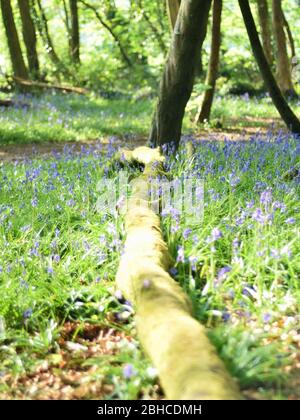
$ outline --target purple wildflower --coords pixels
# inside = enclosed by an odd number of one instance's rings
[[[196,271],[196,265],[198,261],[198,258],[195,256],[191,256],[188,258],[191,266],[191,269],[194,271]]]
[[[23,319],[26,320],[32,315],[33,311],[31,308],[28,309],[23,312]]]
[[[249,209],[253,207],[254,205],[254,201],[252,198],[252,200],[246,203],[246,208]]]
[[[230,186],[234,188],[235,187],[240,183],[240,178],[235,176],[232,174],[230,174],[229,179]]]
[[[33,207],[37,207],[38,201],[36,197],[34,197],[31,201],[32,208]]]
[[[190,228],[186,228],[183,232],[183,237],[186,241],[187,240],[189,236],[192,231],[192,229]]]
[[[174,267],[172,267],[169,271],[170,275],[174,277],[175,276],[178,274],[178,270]]]
[[[263,316],[263,321],[266,323],[270,322],[272,318],[272,317],[269,313],[265,313]]]
[[[294,224],[296,220],[295,219],[294,217],[291,217],[285,220],[286,225],[287,224],[291,224],[290,225]]]
[[[180,262],[184,262],[184,250],[182,246],[181,245],[178,249],[177,257],[176,261],[178,262],[176,263]]]
[[[230,315],[227,311],[224,311],[222,314],[222,319],[224,322],[228,322],[231,316]]]
[[[211,234],[208,238],[208,242],[211,243],[209,242],[214,242],[221,238],[223,236],[221,231],[217,228],[213,228],[211,232]]]
[[[125,379],[129,379],[133,376],[135,375],[135,371],[132,365],[130,364],[126,364],[123,369],[123,376]]]
[[[75,203],[74,199],[71,199],[67,201],[67,205],[70,207],[72,207],[76,204]]]
[[[252,219],[260,223],[261,224],[269,224],[272,222],[273,218],[273,214],[271,213],[263,213],[263,212],[260,208],[256,208],[253,213],[252,215]]]
[[[221,268],[218,272],[217,276],[217,280],[220,281],[224,280],[227,276],[227,274],[231,271],[231,267],[227,266],[225,266]]]
[[[262,192],[260,196],[260,200],[261,204],[264,204],[262,205],[266,206],[272,202],[272,194],[270,190],[266,190]]]
[[[284,213],[286,209],[286,205],[284,203],[277,201],[276,200],[273,204],[273,209],[275,210],[279,209],[281,213]]]

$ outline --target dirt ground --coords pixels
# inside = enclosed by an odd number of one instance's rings
[[[41,143],[2,145],[0,140],[0,162],[11,161],[18,161],[26,159],[51,157],[52,153],[62,153],[66,148],[74,153],[80,153],[81,149],[90,147],[95,151],[99,150],[99,153],[107,148],[109,144],[109,139],[102,139],[100,140],[72,141],[66,142],[53,142]],[[259,133],[261,135],[268,130],[255,127],[248,127],[244,129],[238,129],[216,130],[202,131],[201,133],[193,135],[200,141],[206,139],[222,141],[226,139],[233,140],[247,139]],[[137,147],[146,144],[147,141],[146,137],[137,137],[135,136],[131,138],[117,138],[114,142],[115,145],[124,146],[125,144],[131,148]]]

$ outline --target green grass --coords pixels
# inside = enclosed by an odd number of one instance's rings
[[[67,150],[48,160],[36,160],[12,164],[3,164],[0,169],[0,394],[6,398],[59,398],[68,395],[72,398],[132,399],[150,395],[159,398],[160,394],[155,373],[136,340],[132,309],[126,301],[119,302],[115,295],[114,279],[123,243],[123,222],[116,214],[110,215],[96,211],[97,182],[105,176],[115,179],[119,172],[118,166],[111,166],[109,160],[114,151],[112,144],[107,152],[99,155],[88,149],[76,156]],[[192,161],[187,161],[184,153],[168,160],[168,168],[174,177],[188,174],[205,178],[205,203],[204,218],[192,225],[167,215],[163,217],[164,234],[176,261],[178,248],[182,247],[184,258],[175,262],[175,277],[192,299],[197,318],[207,326],[211,338],[232,374],[247,393],[253,390],[271,398],[286,398],[284,391],[290,382],[289,372],[294,372],[299,354],[299,280],[300,276],[299,217],[299,184],[297,180],[283,181],[281,175],[299,160],[299,143],[288,136],[274,135],[267,141],[259,140],[233,143],[203,142],[198,144]],[[218,228],[222,234],[215,241],[209,242],[212,230]],[[101,331],[112,334],[103,343],[98,336]],[[58,382],[59,391],[54,391],[48,374]],[[228,266],[222,276],[219,270]]]
[[[58,94],[54,93],[40,96],[19,96],[14,98],[31,106],[26,107],[0,108],[0,144],[17,144],[91,140],[102,139],[111,136],[117,136],[124,139],[139,137],[147,138],[155,105],[155,100],[145,99],[105,99],[94,95],[82,96],[71,94]],[[247,96],[241,97],[232,97],[225,98],[217,97],[212,111],[211,126],[220,125],[225,129],[239,129],[247,127],[271,127],[270,119],[279,117],[269,98],[255,99],[248,100]],[[196,127],[193,122],[199,103],[199,96],[194,93],[188,105],[184,123],[184,133],[197,132],[201,135],[202,128]],[[299,105],[295,105],[295,111],[299,110]]]
[[[0,138],[2,144],[13,144],[36,143],[64,141],[95,140],[115,135],[125,139],[136,134],[145,136],[150,125],[151,117],[152,102],[148,100],[138,100],[118,99],[112,100],[91,96],[65,95],[52,93],[38,97],[30,96],[20,97],[19,100],[30,105],[30,107],[1,108],[0,117]]]

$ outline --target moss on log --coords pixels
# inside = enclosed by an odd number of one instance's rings
[[[160,218],[149,208],[148,183],[148,176],[157,176],[157,171],[162,170],[164,157],[160,155],[159,149],[150,149],[144,147],[129,151],[123,151],[123,156],[130,162],[136,161],[145,165],[144,173],[137,177],[132,184],[132,194],[129,200],[125,217],[126,240],[124,253],[121,258],[116,278],[117,285],[127,299],[131,300],[135,307],[138,335],[145,350],[150,357],[158,372],[161,383],[168,399],[194,400],[217,399],[239,399],[240,397],[235,381],[230,377],[212,345],[206,335],[205,328],[193,318],[191,302],[179,285],[167,272],[173,263],[166,244],[163,239],[160,224]]]

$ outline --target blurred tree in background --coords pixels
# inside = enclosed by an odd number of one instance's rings
[[[161,73],[168,52],[177,15],[180,4],[180,0],[104,0],[100,2],[93,0],[1,0],[2,18],[0,28],[0,66],[1,70],[0,87],[14,89],[15,83],[11,76],[51,83],[60,83],[84,87],[107,96],[125,95],[154,95],[157,91]],[[298,88],[298,80],[293,80],[292,63],[296,62],[299,55],[300,43],[300,29],[297,23],[299,5],[296,0],[273,1],[269,0],[257,1],[253,0],[250,4],[257,22],[265,54],[283,93],[289,95],[294,95]],[[218,94],[257,94],[265,91],[264,83],[252,54],[241,14],[236,1],[228,0],[224,3],[222,18],[222,42],[220,48],[219,74],[216,78],[216,90]],[[208,79],[205,80],[210,59],[212,11],[208,22],[207,35],[199,55],[194,90],[200,94],[207,88]]]

